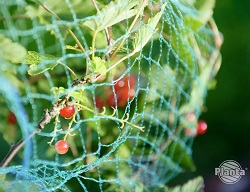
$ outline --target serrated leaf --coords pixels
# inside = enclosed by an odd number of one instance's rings
[[[99,57],[95,57],[91,60],[90,64],[89,69],[92,73],[96,74],[100,74],[105,75],[106,73],[106,64],[105,66],[106,61],[103,60]]]
[[[48,63],[43,65],[39,64],[41,65],[36,65],[34,64],[30,65],[30,69],[28,70],[28,74],[31,75],[37,75],[42,73],[48,70],[53,70],[56,65],[58,65],[58,63]]]
[[[80,101],[84,103],[87,103],[88,101],[87,97],[82,94],[84,93],[77,91],[75,91],[69,94],[76,100]]]
[[[200,176],[195,178],[191,180],[190,180],[181,187],[182,191],[181,189],[182,192],[187,191],[198,192],[202,192],[203,190],[204,182],[202,177]]]
[[[0,35],[0,58],[3,58],[3,60],[10,62],[14,64],[17,64],[22,62],[27,52],[25,48],[21,45],[15,42],[14,42],[10,39],[1,34]]]
[[[153,35],[157,29],[156,30],[156,25],[157,25],[162,15],[164,8],[165,10],[166,3],[162,5],[162,10],[155,15],[154,17],[149,19],[147,24],[142,26],[135,35],[135,38],[133,40],[133,44],[134,52],[139,52],[147,43]]]
[[[42,73],[48,70],[53,70],[53,68],[57,65],[58,65],[56,56],[50,55],[41,55],[38,53],[34,51],[28,51],[27,55],[25,57],[25,62],[26,64],[30,64],[30,69],[28,70],[28,74],[31,75],[37,75]]]
[[[47,0],[42,0],[44,1],[39,1],[41,2],[54,12],[63,20],[71,20],[72,18],[72,12],[68,5],[66,1],[62,0],[55,1]],[[52,21],[51,20],[51,14],[46,11],[43,7],[35,5],[28,4],[25,8],[26,10],[26,15],[31,18],[37,17],[37,18],[42,25],[50,25]],[[71,6],[74,11],[74,12],[79,18],[83,18],[87,16],[92,14],[95,10],[95,9],[91,1],[84,1],[84,4],[82,0],[75,0],[70,2]],[[83,12],[83,4],[86,9],[85,8]],[[63,30],[63,28],[60,29]]]
[[[52,89],[51,87],[51,91],[54,95],[58,95],[64,92],[65,88],[64,90],[64,87],[53,87]]]
[[[38,53],[34,51],[28,51],[26,56],[25,56],[24,60],[26,64],[39,64],[41,62],[41,58],[39,54],[40,53]]]
[[[90,20],[84,22],[83,25],[89,27],[91,30],[96,31],[100,31],[104,29],[122,21],[130,18],[137,14],[139,9],[142,4],[142,0],[125,0],[127,1],[121,0],[117,0],[109,3],[108,5],[104,6],[102,10]]]

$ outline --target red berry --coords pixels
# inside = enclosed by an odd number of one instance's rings
[[[189,114],[188,112],[185,116],[185,119],[189,121],[190,122],[194,122],[196,118],[195,114],[191,112]]]
[[[206,122],[202,120],[200,120],[199,122],[198,120],[197,127],[197,135],[199,135],[204,134],[207,130],[208,127]]]
[[[98,96],[95,97],[96,107],[101,110],[102,108],[103,110],[104,103],[104,99],[103,101],[102,97]]]
[[[111,107],[115,107],[115,103],[114,94],[112,93],[108,96],[107,100],[107,104]]]
[[[115,83],[114,87],[117,100],[117,103],[118,107],[125,107],[127,103],[128,99],[132,99],[134,97],[135,93],[135,85],[136,81],[135,77],[131,75],[131,76],[126,75],[121,79]],[[115,94],[111,93],[108,98],[107,102],[109,106],[114,106],[115,104],[114,95]]]
[[[68,106],[60,110],[60,115],[65,118],[69,118],[73,116],[75,114],[75,110],[74,105],[69,105],[71,106]]]
[[[195,129],[186,128],[185,131],[186,135],[191,136],[189,137],[193,137],[197,135],[197,130]]]
[[[55,145],[54,147],[58,154],[63,154],[67,153],[69,146],[67,142],[63,140],[59,140]]]
[[[15,125],[17,122],[17,121],[16,117],[14,113],[10,112],[8,115],[8,116],[7,120],[9,124]]]

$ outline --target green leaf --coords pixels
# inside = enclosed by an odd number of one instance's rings
[[[187,29],[180,29],[176,28],[178,29],[172,33],[171,44],[175,51],[176,55],[178,55],[179,58],[178,58],[180,65],[177,65],[184,71],[190,73],[194,73],[194,71],[196,66],[197,56],[194,52],[190,42],[189,41],[189,34]]]
[[[26,50],[23,46],[19,44],[14,42],[10,39],[1,34],[0,35],[0,58],[3,58],[3,60],[10,62],[14,64],[17,64],[22,62],[25,56],[27,51]]]
[[[83,12],[83,1],[81,0],[75,0],[70,2],[71,8],[72,6],[72,10],[69,8],[69,6],[65,0],[58,0],[56,1],[46,0],[45,0],[39,2],[42,2],[50,9],[54,12],[63,20],[72,20],[72,11],[73,9],[75,11],[74,12],[79,18],[83,18],[94,13],[95,9],[91,1],[84,1],[84,6],[86,9],[85,8]],[[49,25],[52,23],[51,18],[51,14],[46,11],[42,6],[32,5],[30,4],[25,7],[26,9],[26,15],[31,18],[37,17],[37,18],[41,24],[45,25]],[[55,29],[50,29],[53,30]]]
[[[102,10],[90,20],[84,22],[83,25],[89,27],[91,30],[96,31],[100,31],[106,28],[116,24],[126,19],[128,19],[132,17],[137,14],[139,9],[142,4],[142,0],[125,0],[127,1],[121,0],[117,0],[109,3],[108,5],[104,6]]]
[[[82,91],[78,92],[80,91],[75,91],[69,94],[76,100],[80,101],[84,103],[87,103],[88,101],[87,97],[83,95]]]
[[[190,28],[193,32],[197,31],[204,25],[203,23],[198,16],[196,17],[188,15],[185,15],[184,18],[184,25]]]
[[[93,60],[92,59],[89,67],[89,70],[95,74],[100,74],[105,75],[106,73],[106,64],[105,66],[106,61],[103,60],[99,57],[94,57]]]
[[[189,27],[193,30],[191,31],[197,31],[208,22],[211,18],[213,14],[213,10],[215,5],[215,0],[197,0],[199,1],[195,1],[194,7],[195,6],[198,12],[197,13],[194,17],[194,15],[185,15],[184,18],[184,22],[185,26]]]
[[[65,91],[64,87],[53,87],[52,89],[51,87],[51,91],[54,95],[58,95],[64,92]]]
[[[147,24],[142,26],[135,35],[135,38],[133,40],[133,44],[134,52],[139,52],[147,43],[151,38],[157,29],[156,30],[156,25],[157,25],[162,15],[164,8],[165,10],[166,3],[162,5],[162,10],[155,15],[154,17],[149,19]]]
[[[28,74],[31,75],[37,75],[42,73],[50,69],[50,70],[54,70],[52,69],[59,63],[52,63],[54,64],[48,63],[44,65],[36,65],[34,64],[30,65],[30,70],[28,70]]]
[[[180,107],[179,112],[180,115],[184,114],[191,111],[201,110],[203,106],[204,102],[204,99],[206,95],[207,87],[208,83],[212,81],[210,81],[210,76],[212,72],[213,68],[213,65],[206,65],[201,69],[200,73],[199,78],[195,79],[192,84],[192,90],[191,90],[189,102],[185,103],[184,105]]]
[[[194,4],[196,0],[181,0],[179,1],[185,4],[193,5]]]
[[[213,10],[215,6],[215,0],[197,0],[194,5],[197,10],[199,10],[199,18],[201,22],[202,20],[203,24],[206,24],[210,18],[211,18],[213,14]]]
[[[102,4],[106,5],[110,3],[112,1],[110,0],[96,0]]]
[[[52,55],[41,55],[38,53],[34,51],[28,51],[27,55],[25,57],[25,62],[26,64],[30,64],[30,69],[28,70],[28,74],[31,75],[37,75],[42,73],[48,70],[53,70],[55,66],[57,66],[58,65],[57,60],[59,58],[57,58]]]
[[[176,186],[171,188],[163,185],[160,186],[146,187],[141,183],[140,184],[140,188],[143,188],[143,191],[146,192],[160,192],[158,191],[165,192],[203,192],[204,181],[202,177],[200,176],[199,176],[195,178],[190,180],[186,183],[181,186],[181,185]]]
[[[172,161],[173,161],[179,164],[180,167],[184,170],[190,171],[194,171],[196,169],[193,161],[191,157],[191,152],[189,148],[183,143],[178,142],[180,141],[172,141],[172,142],[168,147],[166,150],[168,150],[168,156],[171,157]]]
[[[203,192],[203,188],[204,184],[203,178],[200,176],[195,178],[191,180],[190,180],[180,188],[183,190],[180,190],[184,192],[185,191],[199,192]]]
[[[41,58],[39,54],[40,53],[38,53],[34,51],[28,51],[27,54],[24,59],[26,64],[39,64],[41,62]]]
[[[6,180],[2,182],[1,181],[1,186],[0,190],[3,189],[4,191],[15,192],[17,191],[22,192],[27,192],[25,191],[33,192],[42,191],[42,187],[37,184],[40,182],[33,182],[29,180],[18,180],[10,181]]]

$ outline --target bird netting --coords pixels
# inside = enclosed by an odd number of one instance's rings
[[[141,0],[59,0],[55,1],[43,0],[26,1],[22,0],[2,0],[0,4],[0,100],[1,108],[0,115],[1,147],[0,190],[13,191],[133,191],[141,189],[150,190],[150,187],[166,185],[170,180],[183,171],[192,171],[195,167],[192,161],[192,142],[197,133],[197,123],[201,112],[205,110],[204,102],[208,89],[215,86],[214,78],[220,66],[221,58],[219,51],[221,44],[221,37],[212,18],[214,1],[174,0],[155,1]]]

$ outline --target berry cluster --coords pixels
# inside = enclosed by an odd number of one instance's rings
[[[130,76],[126,75],[121,79],[117,81],[114,85],[114,92],[110,89],[106,90],[106,95],[107,95],[106,99],[102,97],[98,96],[97,95],[95,99],[96,103],[96,107],[99,109],[102,109],[104,105],[108,105],[110,107],[115,107],[117,103],[118,108],[119,107],[124,107],[128,104],[126,103],[133,98],[135,94],[136,90],[136,80],[135,76],[131,75]]]
[[[64,140],[61,140],[57,141],[54,147],[54,148],[57,152],[59,154],[63,154],[67,153],[69,148],[69,145],[66,140],[65,142],[66,137],[65,136]],[[73,117],[75,113],[75,106],[73,105],[67,105],[66,107],[62,108],[59,112],[60,115],[65,118],[68,119]],[[51,145],[52,141],[53,143],[54,138],[49,142],[47,142]],[[72,120],[74,120],[73,118]]]
[[[114,85],[114,93],[111,88],[105,90],[105,94],[104,97],[98,96],[96,96],[95,100],[97,109],[101,109],[106,105],[110,107],[115,107],[116,103],[118,107],[124,107],[128,104],[126,103],[133,98],[135,94],[135,90],[136,80],[134,76],[132,75],[126,75],[121,79],[117,81]],[[67,105],[66,107],[62,108],[59,112],[61,116],[67,119],[72,118],[76,112],[75,107],[74,105]],[[56,143],[54,147],[58,154],[63,154],[67,153],[69,147],[68,143],[64,140],[60,140]],[[51,144],[53,140],[49,143]]]
[[[196,128],[194,129],[189,128],[191,127],[186,128],[185,133],[186,131],[186,134],[190,136],[194,136],[201,135],[207,132],[207,127],[208,129],[207,123],[203,120],[199,120],[196,125]],[[196,117],[194,113],[188,113],[187,115],[186,113],[185,119],[190,123],[194,123],[196,119]]]

